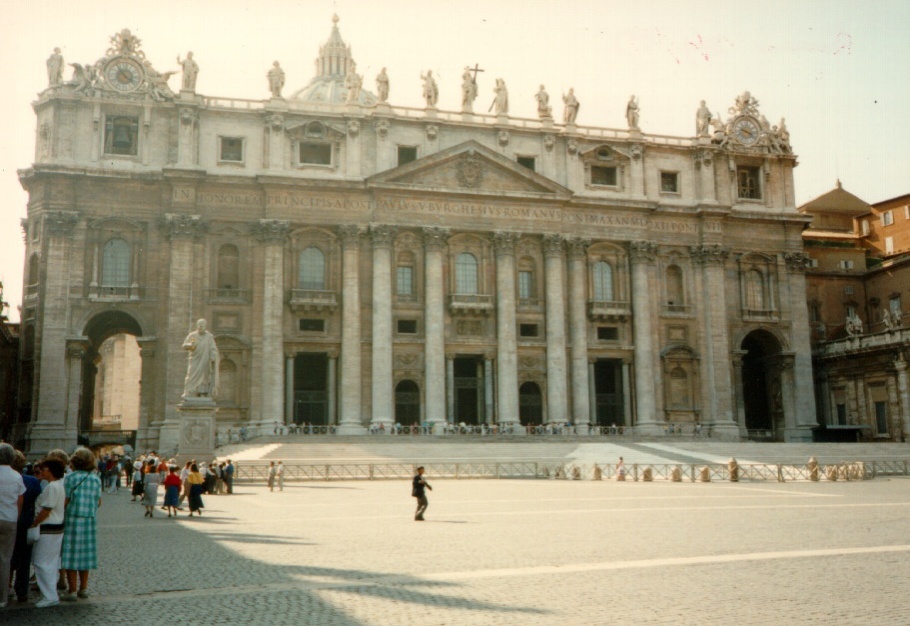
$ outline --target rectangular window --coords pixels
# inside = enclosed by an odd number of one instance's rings
[[[861,231],[863,236],[868,236],[870,233],[870,229],[869,222],[866,220],[862,220],[861,223]]]
[[[855,306],[851,305],[847,305],[846,310],[846,316],[847,318],[851,318],[856,316],[856,310]]]
[[[299,319],[299,330],[305,332],[325,332],[325,320],[321,319]]]
[[[756,167],[739,167],[737,170],[737,181],[738,197],[741,199],[754,199],[759,200],[762,198],[760,180],[760,170]]]
[[[818,259],[813,258],[809,258],[808,262],[808,266],[811,268],[817,268],[819,265]]]
[[[874,409],[877,433],[880,435],[888,435],[889,433],[887,414],[886,402],[882,401],[876,401],[874,404]]]
[[[400,166],[411,162],[417,160],[417,148],[413,146],[398,146],[397,150],[398,154],[398,165]]]
[[[885,245],[885,253],[890,254],[894,252],[894,241],[893,237],[889,236],[890,237],[885,237],[884,241]]]
[[[660,172],[660,183],[661,187],[660,189],[662,193],[679,193],[678,180],[678,172]]]
[[[852,286],[845,286],[844,289],[844,295],[847,296],[852,296],[854,293],[854,287]]]
[[[591,166],[591,185],[613,186],[617,186],[617,171],[616,167],[595,166]]]
[[[397,322],[397,330],[398,334],[417,334],[417,320],[407,319],[399,319]]]
[[[537,324],[519,324],[519,335],[522,337],[539,337],[539,328]]]
[[[535,172],[535,157],[531,156],[517,156],[517,163]]]
[[[881,222],[883,226],[890,226],[893,222],[893,215],[892,211],[887,211],[881,214]]]
[[[413,268],[410,266],[398,266],[396,277],[397,294],[400,296],[408,296],[413,295]]]
[[[902,317],[901,300],[900,295],[896,296],[892,296],[889,301],[889,309],[892,316]]]
[[[606,327],[602,326],[597,328],[597,336],[598,340],[603,341],[614,341],[618,340],[618,327]]]
[[[841,260],[839,263],[840,268],[845,270],[849,270],[854,268],[854,262],[851,260]]]
[[[519,271],[519,299],[529,299],[534,297],[533,273],[529,271]]]
[[[332,161],[332,148],[331,144],[326,143],[304,142],[299,143],[299,162],[302,164],[331,165]]]
[[[905,219],[910,220],[910,205],[906,206],[904,208]]]
[[[847,425],[846,405],[843,403],[838,403],[836,406],[836,425]]]
[[[108,116],[105,122],[105,146],[104,150],[106,154],[133,156],[138,154],[138,117]]]
[[[229,162],[243,162],[243,139],[235,137],[220,137],[220,147],[219,160]]]

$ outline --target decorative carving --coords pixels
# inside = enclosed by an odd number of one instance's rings
[[[494,250],[497,256],[502,255],[514,255],[515,246],[520,237],[519,233],[500,231],[496,231],[493,235]]]
[[[809,262],[809,256],[804,252],[785,252],[783,255],[785,262],[790,270],[796,272],[803,272],[808,268]]]
[[[547,151],[551,151],[555,145],[555,137],[549,134],[544,136],[544,146]]]
[[[273,98],[282,98],[282,90],[285,83],[285,74],[277,59],[267,73],[270,93]]]
[[[479,186],[482,182],[484,173],[481,165],[473,150],[471,150],[461,159],[456,163],[456,178],[462,187],[475,188]]]
[[[573,237],[571,238],[566,238],[565,241],[568,257],[573,260],[581,260],[585,258],[588,248],[591,244],[591,239]]]
[[[713,153],[709,150],[699,150],[694,153],[694,157],[695,163],[696,168],[706,167],[710,167],[713,163]]]
[[[347,125],[348,134],[355,137],[360,133],[361,127],[359,120],[350,120]]]
[[[505,130],[500,130],[498,134],[498,141],[501,146],[505,146],[508,145],[510,139],[510,135],[509,131]]]
[[[77,342],[73,341],[67,343],[66,349],[68,358],[80,360],[85,356],[86,352],[86,346],[81,342]]]
[[[456,333],[461,336],[483,336],[483,320],[458,320],[456,323]]]
[[[423,242],[424,246],[427,251],[437,251],[444,250],[447,245],[447,241],[450,233],[449,229],[438,227],[427,227],[423,229]]]
[[[197,121],[198,117],[197,113],[194,109],[186,107],[180,108],[180,120],[182,124],[187,125],[194,125]]]
[[[438,126],[431,124],[426,127],[426,134],[428,139],[432,141],[436,140],[438,133]]]
[[[50,211],[44,216],[45,226],[48,233],[52,236],[56,236],[69,237],[73,235],[77,223],[79,219],[79,213],[70,211]]]
[[[130,29],[124,29],[110,38],[111,47],[106,52],[106,56],[127,55],[145,59],[145,53],[138,49],[141,45],[141,40],[137,37],[131,34]]]
[[[643,152],[643,148],[641,144],[631,144],[629,148],[630,152],[630,156],[635,160],[640,160],[642,156]]]
[[[701,245],[691,246],[689,249],[691,255],[695,262],[703,265],[708,264],[723,264],[729,254],[728,250],[717,244],[703,244]]]
[[[169,241],[173,241],[179,239],[199,239],[207,229],[207,225],[202,221],[200,215],[165,214],[159,223]]]
[[[417,353],[400,353],[395,355],[394,362],[394,366],[397,368],[420,368],[421,355]]]
[[[574,139],[570,139],[567,143],[567,150],[569,154],[576,154],[578,151],[578,142]]]
[[[267,245],[272,244],[283,244],[287,239],[289,232],[289,221],[285,220],[269,219],[262,219],[252,225],[251,230],[251,234],[259,241]]]
[[[520,356],[518,362],[519,369],[526,370],[538,370],[543,369],[543,359],[531,356]]]
[[[201,447],[209,445],[209,427],[207,422],[203,420],[186,420],[183,433],[184,441],[192,446],[199,446]]]
[[[758,110],[759,103],[757,99],[751,96],[750,91],[744,91],[741,95],[736,97],[734,105],[728,109],[728,113],[732,115],[744,115],[757,116],[759,115]]]
[[[363,228],[357,225],[346,225],[338,227],[338,231],[343,244],[346,247],[359,245],[364,232]]]
[[[269,128],[274,132],[280,132],[284,127],[284,116],[280,114],[270,114],[265,117],[265,122],[268,128]]]
[[[381,138],[385,138],[387,135],[390,128],[390,123],[387,119],[382,119],[377,122],[375,127],[377,132]]]
[[[847,316],[845,324],[845,330],[849,337],[858,337],[864,333],[864,329],[862,320],[855,313]]]
[[[71,63],[70,66],[74,68],[72,80],[69,84],[74,86],[74,95],[83,95],[87,97],[94,97],[99,76],[97,67],[95,65],[88,63],[84,66],[78,63]]]
[[[562,235],[554,234],[544,235],[543,242],[545,256],[550,257],[562,257],[565,250],[565,241]]]
[[[646,263],[653,262],[658,252],[659,246],[657,243],[648,241],[633,241],[629,243],[630,258],[633,263],[638,263],[642,262]]]
[[[23,243],[28,243],[29,225],[29,220],[26,218],[20,218],[20,227],[22,231]]]
[[[372,242],[373,248],[390,248],[396,233],[397,233],[397,226],[389,225],[371,225],[369,232]]]

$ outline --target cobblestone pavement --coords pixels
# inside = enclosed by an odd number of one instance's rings
[[[233,496],[207,496],[204,517],[168,519],[159,508],[151,521],[125,491],[105,497],[100,513],[100,570],[92,574],[90,599],[42,610],[13,605],[0,612],[0,624],[162,624],[460,625],[748,624],[906,624],[910,557],[910,479],[900,478],[860,482],[760,484],[676,484],[575,481],[434,481],[426,523],[414,522],[408,481],[295,483],[274,494],[261,485],[241,485]]]

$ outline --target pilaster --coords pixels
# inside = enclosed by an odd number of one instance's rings
[[[517,382],[517,347],[515,305],[514,248],[520,235],[510,232],[496,232],[493,237],[496,261],[497,335],[497,381],[498,401],[497,405],[498,421],[504,428],[512,427],[513,434],[520,434],[524,432],[519,423],[518,387]]]
[[[342,335],[339,434],[365,434],[366,430],[363,425],[361,415],[362,382],[361,365],[362,361],[361,348],[361,322],[359,278],[359,261],[360,245],[363,232],[359,226],[350,225],[339,228],[343,248],[342,259]]]
[[[549,235],[544,237],[546,292],[547,381],[547,422],[564,423],[571,420],[568,412],[565,313],[564,287],[563,283],[565,248],[562,235]],[[577,427],[586,423],[573,422]],[[579,432],[588,432],[586,427]]]
[[[443,258],[449,232],[446,228],[424,228],[423,234],[425,263],[425,360],[425,420],[432,424],[451,420],[452,412],[446,397],[446,381],[448,377],[446,371],[444,331],[444,299]]]
[[[569,339],[571,346],[571,358],[572,421],[575,424],[591,423],[591,408],[596,405],[590,404],[586,306],[586,253],[590,240],[574,238],[566,241],[568,261],[569,295]]]
[[[795,397],[794,416],[788,416],[787,423],[788,430],[787,441],[812,441],[811,429],[817,425],[811,354],[811,334],[806,297],[806,280],[805,275],[808,265],[808,255],[802,251],[783,253],[787,268],[789,301],[787,303],[791,320],[791,348],[795,354],[793,365],[793,383],[797,392]]]
[[[373,294],[372,311],[372,422],[376,426],[383,424],[386,431],[394,421],[392,321],[392,295],[391,280],[392,270],[391,253],[396,227],[387,225],[375,225],[370,228],[373,255],[372,264],[372,290]]]
[[[658,391],[654,385],[655,373],[653,363],[654,346],[652,340],[656,335],[652,326],[651,295],[651,287],[649,283],[649,268],[654,263],[658,247],[656,243],[644,241],[633,241],[630,245],[630,258],[632,269],[632,303],[634,350],[636,418],[636,432],[643,434],[657,434],[660,430],[655,402],[655,395]]]

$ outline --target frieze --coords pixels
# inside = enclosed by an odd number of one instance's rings
[[[262,219],[252,225],[251,230],[251,234],[258,240],[267,244],[283,244],[287,239],[290,228],[289,222],[285,220]]]
[[[197,239],[201,237],[207,229],[207,224],[204,223],[199,215],[166,214],[160,221],[159,225],[165,233],[166,237],[171,241],[178,239]]]
[[[48,233],[53,236],[58,236],[69,237],[73,235],[77,223],[79,219],[79,213],[70,211],[51,211],[46,214],[44,218],[46,228]]]

